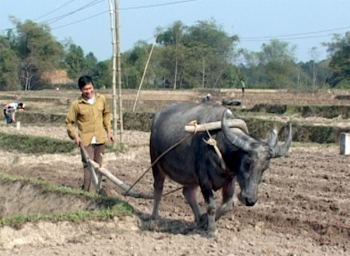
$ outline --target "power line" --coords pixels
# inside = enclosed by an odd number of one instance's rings
[[[274,38],[279,39],[292,40],[296,40],[314,38],[328,37],[332,34],[322,35],[312,35],[314,34],[337,31],[346,29],[350,29],[350,27],[341,27],[339,28],[329,29],[327,30],[315,31],[300,33],[289,34],[285,34],[273,36],[242,37],[241,36],[240,41],[243,42],[266,41]],[[47,20],[42,22],[47,22],[48,24],[52,24],[65,18],[73,14],[100,3],[104,0],[94,0],[75,10],[70,12]],[[147,5],[137,6],[131,7],[121,8],[118,10],[124,11],[131,10],[144,9],[165,6],[187,3],[191,2],[200,1],[198,0],[183,0],[181,1],[176,1],[167,3],[159,4]],[[108,11],[104,11],[86,18],[71,22],[51,29],[51,30],[55,30],[79,23],[96,17],[104,14],[109,12]],[[58,10],[71,3],[76,0],[70,0],[70,1],[43,15],[36,19],[36,20],[44,17]]]
[[[241,39],[245,41],[256,40],[266,39],[275,38],[287,38],[292,37],[305,35],[309,35],[321,33],[330,32],[347,29],[350,29],[349,25],[348,27],[343,27],[331,29],[318,31],[306,32],[300,33],[279,35],[271,36],[267,36],[249,37],[241,37]],[[321,36],[315,36],[318,37],[323,37]],[[323,36],[325,36],[324,34]],[[308,38],[307,36],[306,38]],[[311,36],[310,38],[312,38]]]
[[[178,1],[160,4],[148,5],[138,6],[132,7],[122,8],[118,9],[122,11],[129,10],[143,9],[150,8],[164,6],[180,4],[191,2],[200,1],[198,0],[181,0],[183,1]],[[77,12],[97,4],[101,3],[103,0],[95,0],[76,10],[66,14],[60,15],[62,16],[55,17],[45,21],[43,22],[49,22],[47,23],[52,24],[60,20]],[[88,18],[86,18],[69,23],[52,29],[57,29],[65,27],[81,22],[108,12],[107,10],[106,12],[100,13],[92,16]]]
[[[157,7],[164,6],[180,4],[185,3],[198,1],[200,0],[182,0],[184,1],[168,2],[170,3],[157,4],[149,5],[139,6],[123,8],[120,8],[120,10],[130,10],[141,9]]]
[[[63,25],[53,28],[50,30],[54,30],[69,26],[74,24],[82,22],[96,17],[104,14],[109,12],[110,11],[106,11],[99,13],[88,17],[83,19],[79,20]]]
[[[198,0],[182,0],[184,1],[179,1],[161,4],[148,5],[131,7],[123,8],[118,9],[122,11],[128,10],[143,9],[157,7],[170,5],[181,4],[189,2],[200,1]],[[103,14],[108,13],[108,11],[104,11],[95,15],[82,19],[60,26],[53,28],[50,30],[54,30],[69,26],[74,24],[82,22],[98,16],[99,16]],[[55,22],[52,22],[48,24],[51,24]]]
[[[287,40],[298,40],[303,39],[314,38],[329,37],[330,35],[331,34],[323,35],[308,36],[309,35],[327,32],[339,31],[340,30],[349,29],[350,27],[339,27],[341,28],[337,28],[325,30],[290,34],[285,34],[273,36],[246,37],[241,37],[240,40],[242,42],[265,41],[274,38],[279,38]],[[199,1],[197,0],[184,0],[182,1],[178,1],[161,4],[148,5],[129,7],[124,8],[120,8],[121,11],[131,10],[142,9],[157,7],[171,5],[186,3],[190,2]],[[85,21],[90,19],[104,14],[108,12],[109,11],[105,11],[95,15],[66,24],[58,27],[52,28],[52,30],[54,30],[69,26],[78,23]]]
[[[64,7],[75,1],[76,0],[70,0],[70,1],[62,5],[47,13],[33,20],[35,21],[47,16],[50,14],[51,14]]]
[[[52,24],[65,18],[76,13],[85,9],[91,7],[104,1],[105,0],[93,0],[87,4],[75,10],[70,12],[53,18],[43,21],[44,22],[50,24]]]
[[[304,39],[321,38],[326,38],[332,36],[332,34],[325,34],[321,35],[309,36],[289,37],[284,37],[277,38],[279,37],[274,37],[269,38],[267,37],[263,37],[266,39],[243,39],[239,41],[241,42],[261,42],[268,41],[272,39],[287,40],[297,40]]]
[[[46,23],[50,24],[54,23],[71,15],[75,13],[85,9],[93,6],[94,5],[101,3],[103,0],[93,0],[87,4],[75,10],[65,14],[40,22],[42,23]],[[84,20],[86,20],[99,15],[93,15],[88,18],[84,19],[74,22],[70,23],[66,25],[63,25],[57,28],[65,27],[69,25],[77,23]],[[51,13],[60,8],[67,5],[76,0],[71,0],[71,1],[61,6],[50,12]],[[17,30],[16,26],[10,29],[16,30]],[[3,32],[4,32],[9,29],[4,29]],[[48,13],[44,15],[45,17]],[[37,19],[39,19],[38,17]]]
[[[180,1],[172,2],[160,4],[147,5],[131,7],[124,8],[120,8],[121,11],[130,10],[142,9],[158,7],[165,6],[180,4],[191,2],[200,1],[198,0],[184,0]],[[66,14],[50,19],[43,22],[49,22],[47,23],[52,24],[60,20],[77,12],[92,6],[99,3],[103,1],[103,0],[98,1],[96,0],[76,10]],[[108,11],[101,13],[91,16],[91,17],[75,21],[61,26],[52,29],[57,29],[69,26],[89,19],[93,17],[95,17],[108,12]]]

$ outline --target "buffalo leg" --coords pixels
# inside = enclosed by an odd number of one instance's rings
[[[222,188],[222,203],[221,207],[217,210],[215,218],[216,221],[222,217],[225,214],[233,209],[234,203],[233,197],[234,193],[234,182],[232,181],[228,183]]]
[[[203,182],[203,184],[200,180],[200,183],[201,191],[205,200],[207,208],[208,222],[208,234],[209,236],[213,236],[215,234],[216,228],[215,216],[216,210],[216,204],[214,198],[213,193],[210,186],[209,186]]]
[[[197,189],[197,187],[184,187],[183,189],[183,193],[193,212],[195,217],[195,221],[198,225],[200,222],[201,210],[199,205],[198,202],[196,193]]]
[[[154,188],[154,202],[152,216],[153,219],[157,219],[158,218],[158,214],[159,206],[161,200],[164,183],[165,177],[164,173],[163,173],[158,165],[154,165],[156,166],[153,166]]]

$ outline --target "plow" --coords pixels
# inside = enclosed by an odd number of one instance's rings
[[[102,186],[102,176],[105,176],[107,178],[125,192],[124,195],[127,196],[131,196],[136,198],[153,199],[153,195],[150,195],[139,192],[137,192],[130,186],[125,183],[119,179],[108,170],[91,159],[90,158],[84,147],[81,144],[80,148],[82,152],[82,155],[87,164],[89,170],[91,174],[92,179],[95,189],[98,194],[101,192]]]
[[[131,186],[119,179],[107,169],[101,165],[91,159],[88,154],[84,147],[80,145],[81,150],[83,159],[86,161],[88,169],[89,169],[96,192],[96,193],[101,194],[102,190],[102,178],[103,176],[107,178],[114,184],[122,190],[124,196],[128,196],[136,198],[153,199],[153,194],[148,194],[134,190],[133,188],[143,177],[161,157],[190,137],[198,132],[200,132],[221,129],[221,122],[214,122],[203,124],[199,124],[194,120],[184,127],[185,131],[189,133],[189,134],[171,147],[162,154],[159,158],[154,161],[151,165]],[[232,119],[228,121],[228,126],[231,127],[237,128],[246,133],[248,133],[248,129],[245,122],[240,119]],[[180,187],[168,193],[164,194],[164,196],[176,191],[183,187]],[[215,143],[211,143],[215,151],[217,150]]]

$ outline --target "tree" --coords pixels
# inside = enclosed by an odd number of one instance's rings
[[[3,36],[0,36],[0,90],[18,90],[21,88],[20,83],[18,77],[18,59],[16,53],[11,49],[10,42],[8,38]]]
[[[139,87],[146,63],[152,46],[144,41],[139,41],[132,50],[128,51],[122,55],[122,67],[124,71],[122,79],[123,79],[123,87],[128,88],[135,89]],[[154,72],[159,71],[158,67],[154,67],[159,59],[155,53],[157,51],[154,51],[150,64],[145,77],[144,82],[143,88],[153,88],[155,81],[155,76]]]
[[[73,43],[71,43],[68,47],[67,51],[65,55],[65,62],[67,66],[67,71],[68,75],[71,79],[75,80],[80,76],[81,76],[85,67],[86,67],[84,54],[83,49],[79,46],[78,46]]]
[[[295,50],[295,46],[290,46],[288,42],[280,41],[276,39],[272,39],[268,44],[262,44],[262,51],[255,53],[258,63],[257,69],[259,70],[260,75],[259,82],[261,85],[261,87],[270,88],[293,88],[296,83],[295,81],[298,73],[294,55]]]
[[[91,70],[91,75],[94,79],[94,84],[96,88],[111,88],[112,86],[112,65],[111,58],[110,60],[102,61],[97,63]]]
[[[174,67],[174,80],[173,85],[174,83],[173,89],[177,89],[178,71],[179,62],[183,61],[184,55],[182,54],[183,52],[181,42],[183,35],[183,34],[186,29],[186,28],[181,21],[177,21],[173,23],[173,24],[167,31],[157,36],[157,43],[161,44],[165,46],[169,46],[167,48],[171,50],[170,52],[165,52],[163,53],[168,53],[173,56],[175,60]]]
[[[222,30],[223,29],[212,20],[210,21],[200,21],[195,25],[188,28],[182,39],[183,44],[186,48],[185,62],[183,71],[184,73],[184,77],[188,80],[183,82],[188,85],[189,88],[194,88],[198,87],[205,88],[211,88],[215,86],[224,87],[226,83],[224,82],[225,73],[229,68],[233,61],[235,44],[237,43],[239,39],[237,35],[230,36]]]
[[[50,29],[46,24],[38,24],[29,20],[23,23],[11,16],[12,21],[16,27],[15,39],[11,43],[13,48],[17,53],[20,63],[20,78],[23,89],[28,90],[36,89],[40,86],[41,76],[42,72],[52,70],[58,67],[62,61],[63,51],[63,46],[58,42],[55,39],[51,34]]]
[[[309,52],[310,58],[310,59],[312,62],[312,89],[314,90],[316,89],[316,85],[317,77],[318,67],[317,63],[319,60],[319,53],[317,49],[317,47],[312,47]]]
[[[310,60],[310,61],[303,63],[302,62],[298,64],[300,72],[299,79],[299,88],[310,89],[315,89],[328,87],[327,86],[325,82],[330,75],[329,64],[329,60],[324,60],[319,62],[313,61],[315,60]],[[311,86],[314,80],[315,82],[315,87],[311,87]],[[315,72],[315,65],[317,68],[317,72]]]
[[[339,34],[335,34],[332,39],[332,42],[328,43],[323,43],[324,46],[328,47],[327,51],[330,57],[330,62],[329,66],[331,70],[331,75],[328,80],[328,81],[332,87],[338,86],[341,83],[349,84],[350,88],[350,32],[346,32],[344,36],[342,36]]]
[[[324,88],[328,88],[329,84],[325,82],[327,81],[327,79],[330,75],[330,71],[329,64],[330,60],[328,59],[327,59],[320,61],[318,64],[318,80],[320,84],[319,86]]]
[[[98,61],[97,59],[92,52],[90,52],[85,56],[84,61],[84,71],[86,74],[90,74],[94,68],[95,68],[98,63]]]

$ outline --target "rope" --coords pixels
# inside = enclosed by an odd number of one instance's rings
[[[130,190],[139,182],[152,167],[166,154],[173,149],[193,135],[196,134],[197,130],[196,128],[193,134],[190,134],[179,141],[173,145],[161,154],[151,165],[132,185],[124,194],[125,195],[127,195]],[[177,190],[182,189],[180,188],[179,188],[174,191],[171,191],[171,193],[176,191]],[[196,124],[195,125],[197,128]],[[168,192],[167,194],[169,194]]]
[[[179,190],[183,188],[183,186],[181,187],[179,187],[164,194],[162,195],[165,196],[166,196]]]
[[[227,170],[226,165],[224,161],[221,153],[217,145],[217,141],[213,138],[212,137],[204,123],[204,126],[209,137],[208,140],[203,139],[203,140],[206,144],[211,145],[214,149],[220,160],[220,164],[222,169]]]
[[[204,139],[202,140],[206,143],[214,147],[214,149],[218,156],[220,160],[221,167],[225,170],[227,170],[221,153],[217,146],[217,143],[215,139],[213,138],[212,137],[207,128],[205,124],[203,124],[205,128],[209,138],[207,141]],[[183,186],[172,190],[162,195],[165,196],[166,196],[175,192],[183,188]],[[196,129],[195,132],[196,134]]]

